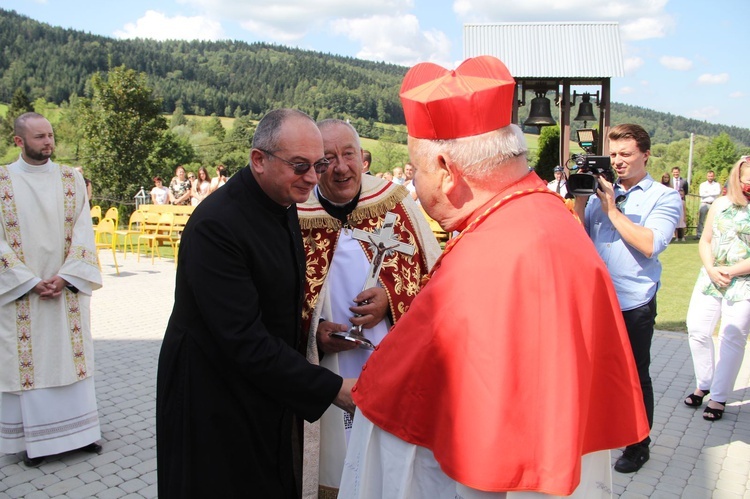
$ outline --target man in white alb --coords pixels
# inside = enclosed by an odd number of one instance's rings
[[[0,236],[0,356],[0,452],[15,453],[26,451],[24,462],[29,467],[39,466],[46,456],[76,449],[100,453],[101,445],[95,442],[101,437],[94,386],[94,354],[90,326],[90,299],[92,291],[102,286],[101,275],[98,266],[85,183],[82,175],[73,169],[49,161],[55,149],[54,133],[49,121],[37,113],[25,113],[16,119],[14,126],[14,142],[22,150],[17,162],[0,168],[0,203],[2,230]]]

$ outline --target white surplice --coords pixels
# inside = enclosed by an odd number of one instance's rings
[[[101,276],[97,262],[92,225],[83,177],[74,169],[49,162],[40,166],[29,165],[19,158],[14,164],[0,168],[0,209],[2,228],[0,232],[0,364],[3,368],[0,372],[0,412],[6,425],[0,431],[0,452],[17,452],[26,446],[26,438],[19,438],[19,424],[30,429],[22,433],[30,436],[28,449],[30,457],[74,449],[82,439],[85,445],[100,438],[94,391],[94,356],[90,325],[90,298],[92,291],[101,287]],[[43,300],[30,290],[37,284],[58,274],[71,285],[58,298]],[[30,427],[46,424],[44,437]],[[51,401],[69,400],[64,410]]]
[[[549,495],[537,492],[488,492],[477,490],[455,481],[445,474],[429,449],[409,443],[377,427],[363,415],[357,411],[349,443],[338,497],[351,499],[551,499],[562,497],[577,499],[607,499],[612,497],[610,451],[600,451],[583,456],[581,463],[582,467],[581,483],[571,496]],[[513,449],[506,449],[511,454]]]
[[[354,305],[353,299],[360,293],[369,270],[370,264],[359,242],[352,237],[352,231],[343,228],[334,253],[325,287],[321,293],[323,317],[332,322],[350,325],[349,320],[353,315],[349,308]],[[332,404],[321,418],[320,471],[320,486],[338,488],[351,426],[351,419],[347,413]],[[326,354],[319,364],[344,378],[354,378],[358,377],[364,364],[373,352],[369,350],[359,348],[334,354]],[[364,336],[377,346],[385,336],[392,325],[387,317],[373,328],[362,330]],[[363,276],[361,282],[351,276]]]

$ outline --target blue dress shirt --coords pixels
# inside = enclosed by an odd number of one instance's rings
[[[649,258],[625,242],[601,208],[601,202],[595,195],[591,196],[585,210],[584,225],[598,252],[610,272],[620,304],[621,310],[625,311],[634,309],[649,302],[658,290],[662,267],[657,256],[666,249],[672,238],[683,208],[681,199],[678,192],[656,182],[647,174],[640,182],[627,191],[617,182],[615,186],[615,197],[625,193],[626,199],[618,204],[620,211],[636,224],[651,229],[653,233],[653,254]]]

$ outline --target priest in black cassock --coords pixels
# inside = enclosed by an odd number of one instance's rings
[[[326,165],[321,135],[312,119],[300,111],[285,109],[269,112],[257,126],[248,165],[194,210],[182,236],[176,280],[175,303],[160,353],[157,381],[157,448],[159,498],[253,497],[295,498],[300,496],[300,420],[316,421],[331,403],[353,412],[350,390],[354,380],[345,380],[324,368],[310,364],[301,353],[301,313],[304,287],[305,259],[295,203],[305,202]]]

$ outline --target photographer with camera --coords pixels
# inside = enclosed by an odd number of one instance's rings
[[[649,373],[651,344],[656,314],[656,296],[661,274],[661,265],[657,257],[669,244],[682,211],[682,202],[677,192],[656,182],[645,170],[650,153],[650,136],[641,126],[633,124],[623,124],[612,128],[608,136],[611,165],[618,177],[613,183],[602,175],[596,174],[595,196],[576,195],[575,209],[611,275],[622,311],[638,372],[644,403],[650,427],[653,423],[654,403],[653,387]],[[649,436],[642,442],[628,446],[615,464],[615,470],[624,473],[636,472],[649,458]],[[572,183],[569,178],[569,191]]]

